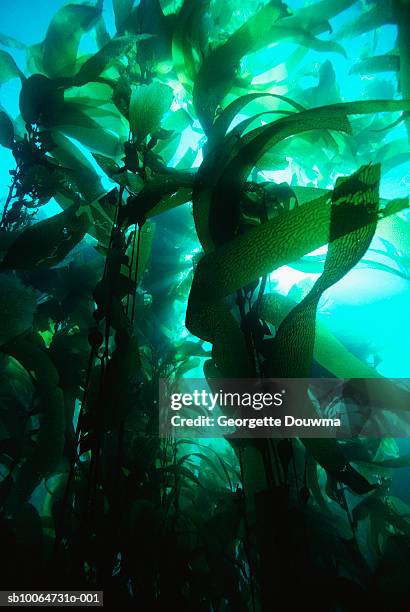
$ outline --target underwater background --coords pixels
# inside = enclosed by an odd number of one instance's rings
[[[3,589],[103,589],[107,600],[149,611],[177,606],[183,610],[273,610],[284,597],[290,610],[309,605],[328,611],[408,609],[410,558],[410,445],[405,431],[401,439],[303,440],[265,440],[159,439],[158,434],[158,379],[240,377],[364,377],[410,378],[408,307],[410,302],[410,244],[408,199],[410,180],[410,6],[407,0],[320,0],[316,3],[243,0],[105,0],[90,3],[0,1],[0,195],[2,212],[0,232],[0,533]]]

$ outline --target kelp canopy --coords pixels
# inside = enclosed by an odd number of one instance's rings
[[[11,165],[1,218],[0,327],[0,522],[3,589],[101,589],[118,604],[149,610],[177,606],[182,610],[272,610],[284,597],[290,610],[303,603],[318,610],[407,609],[410,539],[408,484],[398,486],[397,469],[410,467],[410,457],[391,439],[220,441],[158,438],[158,381],[186,376],[227,377],[379,377],[385,374],[376,350],[354,347],[319,315],[324,296],[357,269],[401,282],[408,290],[410,246],[407,208],[410,114],[410,13],[407,0],[322,0],[310,4],[229,0],[101,0],[62,5],[52,17],[43,40],[31,46],[4,33],[0,35],[0,97],[0,142]],[[18,112],[7,104],[7,92],[18,85]]]

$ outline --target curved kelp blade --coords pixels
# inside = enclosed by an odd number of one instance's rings
[[[81,4],[68,4],[60,9],[54,16],[48,28],[43,45],[43,63],[45,71],[50,77],[73,76],[75,72],[75,65],[80,41],[83,35],[95,25],[102,11],[96,6]]]
[[[355,356],[346,347],[328,328],[325,324],[318,320],[316,322],[313,357],[324,368],[338,378],[377,378],[381,376],[377,371],[366,363]],[[297,304],[295,300],[283,295],[266,293],[262,298],[258,310],[259,316],[265,321],[273,325],[278,329],[284,319],[293,309]]]
[[[323,272],[308,294],[287,316],[279,327],[273,343],[271,357],[269,361],[269,375],[273,377],[287,377],[304,378],[309,376],[313,357],[317,305],[324,291],[343,278],[348,271],[359,262],[367,250],[373,237],[378,222],[380,166],[368,166],[362,168],[352,176],[338,179],[332,195],[329,223],[329,246]]]
[[[189,298],[186,323],[191,332],[205,340],[215,343],[215,331],[223,333],[224,321],[231,316],[228,309],[222,302],[225,297],[246,286],[275,269],[292,261],[328,243],[330,238],[336,239],[351,230],[342,224],[338,227],[334,227],[334,234],[330,236],[329,231],[332,207],[329,202],[329,196],[325,195],[315,200],[282,214],[267,222],[246,232],[204,256],[197,266]],[[363,173],[366,177],[367,170],[363,169],[349,177],[352,190]],[[364,215],[362,220],[371,223]]]
[[[391,274],[396,275],[407,280],[410,280],[410,273],[407,258],[398,252],[396,248],[390,243],[382,238],[378,238],[381,243],[381,248],[369,248],[367,253],[356,266],[356,270],[365,268],[382,271]],[[291,267],[307,274],[319,274],[323,271],[323,267],[326,259],[326,255],[322,254],[310,255],[288,265]],[[406,208],[408,205],[408,201],[404,200]],[[391,214],[394,214],[393,209]]]
[[[265,126],[253,130],[244,136],[238,146],[238,150],[223,170],[214,190],[209,204],[208,219],[208,230],[213,244],[220,245],[232,238],[237,228],[239,217],[239,205],[242,189],[249,174],[259,159],[273,146],[288,137],[311,130],[322,129],[333,129],[349,133],[351,128],[346,116],[335,117],[331,112],[321,110],[317,113],[306,111],[288,116]],[[194,206],[194,216],[196,216],[196,210]]]
[[[249,103],[262,98],[270,98],[275,100],[284,102],[299,111],[305,110],[303,106],[287,97],[278,94],[266,93],[251,93],[237,98],[227,106],[217,118],[209,132],[207,147],[211,148],[219,143],[226,134],[231,124],[235,118]]]
[[[137,223],[144,223],[145,219],[154,216],[190,200],[192,195],[192,188],[194,181],[194,174],[187,172],[181,172],[175,175],[160,177],[148,182],[140,192],[135,196],[130,198],[125,206],[121,209],[119,217],[119,222],[129,225]],[[179,194],[180,197],[172,198],[173,194]]]
[[[199,210],[200,214],[208,214],[211,239],[216,244],[221,244],[231,237],[235,219],[238,215],[238,208],[244,183],[259,159],[271,148],[288,137],[312,130],[332,130],[350,133],[351,128],[346,116],[351,115],[395,111],[410,109],[410,100],[398,101],[376,100],[334,104],[296,113],[251,131],[244,137],[238,145],[236,153],[223,170],[213,190],[207,213]],[[197,213],[194,201],[194,218]],[[199,235],[202,244],[204,239]]]
[[[2,268],[11,268],[22,269],[54,266],[64,259],[72,249],[84,236],[89,226],[90,221],[89,216],[86,212],[82,212],[76,205],[67,210],[31,226],[22,232],[8,249],[1,264]]]
[[[194,84],[193,98],[196,111],[205,131],[208,132],[213,123],[216,109],[233,84],[240,60],[245,55],[262,44],[269,33],[275,21],[277,21],[283,13],[283,5],[279,2],[270,1],[233,34],[224,44],[214,49],[204,61],[199,71]]]
[[[276,42],[289,40],[305,47],[321,52],[333,52],[341,54],[346,57],[346,53],[342,46],[337,42],[318,39],[312,32],[312,26],[315,21],[318,25],[317,32],[322,32],[325,18],[316,13],[315,20],[311,17],[286,17],[285,6],[278,2],[270,1],[230,37],[226,42],[215,49],[205,58],[195,80],[193,94],[193,100],[199,118],[206,133],[210,130],[215,116],[216,109],[233,85],[242,58],[246,55],[263,47]],[[303,22],[310,27],[302,27]]]

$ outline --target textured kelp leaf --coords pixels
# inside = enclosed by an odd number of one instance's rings
[[[378,270],[401,277],[405,279],[410,279],[410,275],[405,261],[401,262],[401,257],[397,252],[389,255],[386,251],[369,249],[368,256],[361,259],[356,269],[365,269]],[[317,274],[322,272],[325,259],[323,256],[308,256],[299,261],[288,264],[293,268],[307,274]],[[384,256],[392,263],[381,263],[377,258],[372,259],[371,257],[374,253],[375,256]],[[395,214],[397,211],[393,208],[391,211],[387,208],[388,214]],[[408,201],[402,200],[407,204],[403,207],[408,209]],[[404,209],[400,206],[401,210]]]
[[[247,54],[263,45],[274,23],[282,15],[283,7],[279,2],[271,1],[261,9],[240,28],[223,44],[212,51],[204,61],[195,80],[193,94],[194,105],[205,132],[209,131],[214,119],[216,109],[233,84],[240,60]]]
[[[230,320],[226,308],[220,302],[223,298],[284,264],[297,258],[296,251],[309,252],[316,248],[316,242],[324,244],[328,241],[329,209],[326,197],[287,212],[268,222],[251,230],[206,256],[198,263],[189,299],[186,324],[188,328],[196,335],[213,343],[222,349],[222,337],[229,333],[231,345],[235,340],[240,343],[235,322]],[[313,231],[308,233],[306,230],[308,222],[312,224]],[[284,236],[288,237],[287,242],[282,241]],[[231,352],[227,350],[224,359]],[[246,261],[246,266],[239,264]]]
[[[237,323],[223,299],[237,290],[248,285],[277,268],[299,258],[301,253],[307,253],[353,230],[343,223],[330,226],[332,208],[329,204],[329,196],[325,194],[317,199],[284,213],[265,223],[246,232],[204,256],[197,265],[189,299],[186,320],[188,329],[197,336],[213,344],[213,356],[224,375],[233,377],[249,375],[249,364],[243,335]],[[341,198],[347,187],[345,205],[346,209],[354,203],[349,203],[348,193],[358,191],[358,196],[364,190],[359,171],[344,187],[338,189],[337,200]],[[374,223],[369,215],[368,223],[363,209],[363,228],[368,224],[373,227]],[[349,222],[353,223],[359,222],[361,214],[360,209]],[[366,188],[370,195],[375,190],[371,180]],[[371,172],[364,167],[361,171],[364,177],[371,177]],[[303,353],[297,354],[295,364],[299,364]],[[341,234],[329,234],[329,227]],[[363,240],[368,236],[364,229]],[[362,232],[359,226],[356,231]]]
[[[185,201],[189,201],[194,180],[194,174],[187,172],[181,172],[177,174],[154,179],[146,184],[142,190],[135,196],[129,199],[126,206],[121,209],[119,219],[120,222],[129,225],[143,222],[146,218],[154,216],[172,207],[171,200],[167,197],[165,206],[161,206],[161,202],[166,196],[170,196],[183,189]],[[181,204],[179,200],[175,205]]]
[[[386,55],[370,57],[362,60],[354,64],[350,70],[350,74],[358,74],[363,75],[376,74],[382,72],[398,72],[400,69],[400,60],[398,55],[386,54]]]
[[[20,78],[23,82],[24,78],[23,73],[19,69],[12,56],[8,53],[6,51],[0,50],[0,86],[5,83],[14,78]]]
[[[49,267],[55,265],[65,258],[71,250],[83,237],[89,226],[89,216],[84,212],[79,212],[78,207],[74,206],[69,209],[29,227],[22,232],[8,250],[2,262],[3,267],[10,268],[24,268]]]
[[[304,299],[288,314],[277,330],[272,348],[272,354],[269,363],[269,371],[272,376],[297,377],[304,378],[309,376],[314,352],[316,312],[319,301],[324,291],[343,278],[347,272],[359,262],[369,247],[377,225],[379,204],[379,196],[380,166],[367,166],[360,169],[350,177],[338,179],[333,192],[329,223],[329,245],[323,272]]]
[[[76,86],[81,86],[98,78],[103,71],[109,66],[111,62],[125,54],[130,47],[138,41],[150,38],[150,35],[142,35],[140,36],[124,36],[112,39],[108,42],[95,54],[84,63],[77,74],[73,79]]]
[[[355,175],[338,180],[333,193],[329,229],[329,246],[324,271],[305,298],[289,313],[279,327],[275,336],[269,367],[269,376],[309,377],[314,350],[316,309],[323,292],[340,279],[359,261],[369,246],[374,234],[378,218],[380,167],[370,167],[361,168]],[[365,494],[378,485],[372,485],[349,464],[335,440],[311,440],[307,439],[302,441],[318,462],[334,477],[348,486],[357,493]],[[316,412],[311,406],[312,415]],[[341,227],[344,234],[340,235]]]
[[[374,368],[359,359],[349,351],[346,347],[328,328],[325,324],[318,320],[316,324],[313,355],[315,360],[335,376],[339,378],[376,378],[381,376]],[[296,306],[296,302],[289,297],[278,294],[275,295],[267,293],[263,297],[260,304],[259,313],[262,319],[274,325],[277,330],[284,319],[291,311]],[[316,272],[322,272],[323,267]]]
[[[190,294],[186,318],[186,326],[195,335],[213,344],[213,357],[224,376],[236,377],[249,375],[249,364],[243,335],[237,323],[232,316],[228,307],[222,303],[223,298],[270,272],[277,266],[284,265],[288,259],[292,260],[298,246],[303,251],[308,252],[312,250],[312,236],[309,237],[309,244],[304,245],[300,238],[306,237],[305,226],[309,218],[320,228],[321,223],[317,217],[317,212],[305,209],[305,219],[301,221],[302,233],[295,233],[294,216],[299,216],[299,210],[295,209],[242,235],[201,259],[197,266]],[[292,242],[291,253],[288,258],[284,249],[289,245],[280,241],[282,236],[288,236]],[[327,243],[327,232],[325,228],[321,242]],[[295,244],[291,239],[295,235]]]
[[[166,85],[155,81],[149,85],[142,85],[136,88],[132,93],[130,102],[129,115],[130,128],[137,141],[141,142],[149,134],[159,127],[163,116],[170,108],[173,98],[173,91]]]
[[[44,476],[53,472],[58,466],[64,447],[65,417],[64,399],[62,391],[58,386],[59,378],[58,374],[46,351],[33,342],[21,339],[16,339],[8,343],[3,349],[7,354],[14,358],[30,373],[39,397],[40,415],[40,427],[37,435],[35,449],[17,470],[15,483],[8,502],[8,506],[12,511],[28,498]]]
[[[78,4],[68,4],[60,9],[54,16],[48,28],[44,42],[43,49],[43,61],[44,69],[50,77],[65,76],[73,76],[75,71],[75,64],[77,56],[79,44],[82,36],[86,32],[96,23],[101,13],[101,9],[95,6]]]
[[[0,111],[0,145],[7,148],[12,148],[14,141],[14,127],[12,121],[4,111]]]
[[[128,19],[130,17],[134,4],[134,0],[112,0],[113,7],[115,20],[115,24],[117,32],[117,34],[122,34],[126,28]]]

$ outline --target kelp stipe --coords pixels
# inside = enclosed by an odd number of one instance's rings
[[[0,346],[0,523],[4,589],[104,589],[106,600],[151,611],[177,605],[182,610],[271,610],[285,599],[290,610],[306,604],[321,610],[399,609],[408,595],[409,542],[408,497],[397,495],[397,468],[409,468],[410,460],[394,440],[207,440],[158,438],[158,379],[173,381],[186,375],[205,375],[211,387],[218,377],[308,377],[312,369],[335,377],[381,377],[377,361],[356,352],[317,314],[324,295],[358,268],[408,281],[409,243],[404,169],[409,153],[406,130],[410,108],[408,80],[408,8],[405,0],[363,5],[353,0],[323,0],[311,4],[225,0],[108,0],[64,5],[51,18],[43,41],[29,46],[4,33],[0,35],[0,83],[19,87],[19,110],[5,103],[0,112],[0,144],[14,158],[0,222]],[[388,41],[380,52],[376,33],[385,23],[396,27],[397,43]],[[307,274],[287,292],[280,285],[282,268]],[[382,199],[383,176],[395,172],[394,190]],[[366,34],[368,46],[357,51],[356,36]]]

